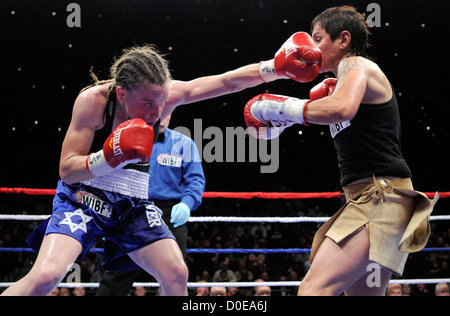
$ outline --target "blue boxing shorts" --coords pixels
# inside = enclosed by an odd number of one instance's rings
[[[145,199],[131,197],[98,189],[82,184],[68,185],[61,180],[58,184],[57,192],[53,202],[53,212],[51,217],[39,226],[30,236],[27,241],[30,247],[38,252],[45,235],[57,233],[69,236],[80,242],[83,250],[79,258],[81,261],[90,250],[100,239],[105,238],[103,265],[105,271],[123,271],[141,269],[126,255],[162,239],[175,239],[168,227],[164,222],[162,211],[151,202]]]

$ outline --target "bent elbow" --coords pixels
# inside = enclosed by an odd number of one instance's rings
[[[70,176],[66,169],[62,167],[60,167],[59,172],[60,179],[66,183],[67,184],[72,184],[70,178]]]
[[[341,112],[340,112],[335,115],[335,123],[339,123],[353,120],[355,116],[353,113]]]
[[[69,185],[73,184],[76,182],[73,175],[73,172],[71,172],[71,167],[66,164],[61,164],[59,169],[59,173],[60,179]]]

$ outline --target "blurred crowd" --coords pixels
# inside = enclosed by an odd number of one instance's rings
[[[253,282],[276,281],[301,281],[309,268],[309,254],[263,254],[256,252],[249,254],[188,254],[186,259],[190,272],[190,282]],[[246,249],[285,248],[310,248],[314,234],[320,224],[314,223],[284,224],[276,223],[192,223],[187,225],[189,230],[188,248],[207,249],[219,249],[242,248]],[[201,208],[191,215],[196,216],[279,216],[283,217],[304,216],[329,216],[339,208],[340,201],[290,201],[282,200],[264,201],[258,200],[242,201],[217,199],[219,200],[205,200]],[[450,256],[450,252],[445,251],[437,252],[422,252],[410,255],[402,279],[450,278],[448,267]],[[37,255],[32,253],[0,253],[0,282],[14,282],[24,275],[31,267]],[[257,295],[290,296],[296,295],[296,287],[208,288],[189,289],[189,295],[209,295],[248,296]],[[39,222],[16,221],[0,221],[0,248],[27,248],[26,238]],[[18,213],[23,214],[25,209],[30,214],[49,214],[51,199],[44,197],[26,197],[20,199],[2,195],[3,201],[0,207],[0,213],[5,214]],[[386,295],[399,294],[406,296],[433,296],[439,294],[448,294],[448,284],[430,284],[406,285],[392,284]],[[100,282],[103,272],[101,268],[102,255],[90,253],[81,264],[81,282]],[[426,248],[448,248],[450,243],[450,228],[446,221],[432,222],[432,235]],[[61,288],[54,291],[54,295],[94,295],[95,289],[78,288],[72,290]],[[129,295],[158,295],[158,288],[135,288]],[[154,282],[153,278],[142,271],[139,282]],[[103,247],[100,241],[98,248]]]

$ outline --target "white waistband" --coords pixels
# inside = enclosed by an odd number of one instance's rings
[[[149,178],[150,176],[147,172],[143,172],[132,169],[119,169],[102,177],[84,181],[80,183],[96,188],[107,191],[141,199],[148,199]]]

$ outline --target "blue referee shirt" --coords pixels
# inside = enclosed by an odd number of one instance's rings
[[[205,190],[205,178],[197,147],[192,139],[169,128],[159,135],[158,139],[153,148],[150,160],[149,200],[179,200],[189,206],[191,210],[196,210],[201,204],[203,194]]]

